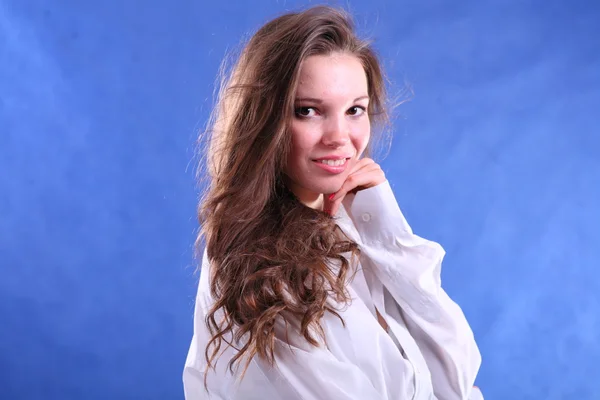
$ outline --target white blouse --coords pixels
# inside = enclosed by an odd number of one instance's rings
[[[276,366],[272,367],[255,356],[241,381],[226,368],[234,353],[230,346],[220,357],[215,370],[208,373],[208,394],[203,386],[206,367],[204,352],[210,336],[205,323],[206,313],[212,303],[209,287],[208,262],[204,253],[194,317],[194,333],[183,373],[185,400],[213,399],[222,400],[406,400],[452,400],[456,399],[483,400],[481,392],[473,385],[482,360],[471,329],[460,307],[452,301],[441,287],[440,276],[441,263],[445,253],[440,245],[413,234],[398,205],[388,181],[346,197],[336,216],[336,222],[348,237],[358,243],[361,253],[357,272],[348,287],[353,302],[338,311],[346,326],[334,315],[326,313],[321,321],[327,341],[315,348],[293,330],[286,332],[283,323],[276,324]],[[377,320],[376,309],[388,324],[387,332]]]

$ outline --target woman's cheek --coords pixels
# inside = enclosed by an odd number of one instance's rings
[[[368,145],[370,137],[370,135],[366,134],[368,135],[364,135],[359,139],[358,143],[357,148],[359,154],[359,158],[362,157],[362,156],[366,149]]]

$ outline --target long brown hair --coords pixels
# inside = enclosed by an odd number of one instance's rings
[[[197,246],[204,239],[210,267],[210,288],[214,303],[206,318],[211,337],[205,352],[208,368],[213,368],[223,342],[235,348],[238,353],[229,361],[229,369],[246,357],[242,377],[253,356],[257,355],[274,365],[275,320],[294,318],[299,321],[300,333],[311,345],[318,346],[318,337],[325,340],[320,321],[326,311],[340,316],[327,300],[331,298],[343,305],[350,300],[346,287],[350,264],[343,253],[358,254],[357,244],[341,235],[334,219],[325,213],[305,206],[286,188],[283,170],[290,145],[290,123],[294,110],[294,102],[301,62],[311,55],[325,55],[338,52],[354,55],[361,61],[366,74],[370,99],[368,112],[373,126],[381,126],[380,122],[387,122],[384,79],[376,54],[367,42],[357,38],[351,18],[343,11],[329,7],[319,6],[301,12],[285,14],[267,23],[250,38],[220,90],[218,100],[209,124],[210,140],[206,151],[209,185],[199,207],[199,219],[202,229],[198,237]],[[341,263],[334,271],[329,264],[333,258]]]

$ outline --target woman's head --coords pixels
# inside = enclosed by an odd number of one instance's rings
[[[335,53],[327,55],[317,55],[308,57],[301,65],[295,100],[295,112],[290,125],[291,146],[287,159],[285,171],[288,186],[304,204],[315,204],[322,193],[333,193],[339,190],[352,168],[366,149],[370,135],[370,124],[368,112],[369,98],[366,75],[360,62],[354,55],[342,53]]]
[[[249,360],[256,355],[273,362],[275,320],[293,318],[300,322],[300,333],[311,344],[318,345],[313,333],[323,336],[320,321],[325,312],[337,313],[329,300],[343,304],[350,300],[345,286],[350,267],[346,254],[358,255],[357,244],[345,238],[330,215],[311,207],[322,193],[332,193],[340,188],[352,166],[368,148],[372,125],[386,121],[384,106],[384,85],[379,62],[367,43],[357,38],[347,14],[329,7],[316,7],[302,12],[283,15],[266,24],[250,39],[223,86],[211,122],[212,134],[208,154],[210,184],[201,204],[199,214],[202,230],[197,242],[206,241],[206,250],[210,264],[210,284],[214,305],[208,313],[206,321],[212,336],[206,348],[207,365],[213,366],[221,345],[231,334],[240,347],[230,366],[243,358]],[[323,158],[344,158],[346,165],[341,167]],[[332,260],[339,262],[335,270],[330,267]]]
[[[342,11],[326,7],[315,7],[303,12],[287,14],[271,21],[258,30],[245,46],[228,80],[224,83],[214,117],[210,153],[211,171],[213,176],[237,182],[234,175],[245,176],[242,184],[248,187],[267,185],[271,187],[278,181],[287,182],[294,192],[303,196],[337,191],[348,174],[332,174],[310,163],[316,157],[351,156],[346,172],[368,146],[371,125],[386,122],[384,81],[379,62],[373,50],[366,41],[360,40],[356,35],[349,17]],[[298,101],[302,98],[321,100],[322,104],[312,101]],[[306,148],[308,135],[310,135],[311,149]],[[265,202],[267,194],[259,189]]]

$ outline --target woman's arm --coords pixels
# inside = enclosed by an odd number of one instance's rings
[[[470,327],[461,309],[442,289],[440,277],[441,263],[445,253],[440,245],[413,234],[397,203],[388,181],[357,193],[351,203],[349,213],[355,224],[363,242],[362,252],[399,307],[409,330],[424,356],[432,377],[434,391],[438,399],[469,399],[472,393],[474,398],[482,398],[473,386],[482,359]]]

